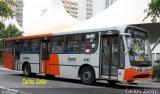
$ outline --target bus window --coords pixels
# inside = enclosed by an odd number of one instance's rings
[[[29,40],[23,40],[22,45],[21,53],[24,54],[29,54],[29,50],[30,48],[29,44]]]
[[[13,42],[6,42],[5,52],[8,53],[13,53]]]
[[[30,53],[34,54],[38,54],[39,52],[39,43],[40,43],[39,39],[33,39],[32,38],[31,43]]]
[[[51,52],[54,53],[63,53],[67,52],[67,47],[65,45],[65,36],[61,36],[59,37],[54,37],[52,43],[52,48]]]
[[[78,53],[79,51],[79,41],[80,43],[79,39],[79,35],[72,35],[67,37],[68,41],[68,47],[67,50],[68,48],[68,53]]]
[[[92,53],[96,51],[98,43],[98,34],[83,34],[82,37],[82,42],[81,49],[81,53]]]
[[[122,70],[125,66],[125,62],[124,64],[125,60],[124,51],[124,46],[122,38],[122,36],[119,41],[120,41],[120,47],[119,45],[120,49],[119,47],[120,51],[119,49],[120,53],[120,61],[119,68],[122,68]]]

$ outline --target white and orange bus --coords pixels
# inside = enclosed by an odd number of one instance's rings
[[[114,27],[88,30],[84,30],[58,33],[58,32],[51,34],[47,34],[32,36],[25,36],[13,38],[9,38],[5,39],[4,64],[5,67],[14,70],[23,71],[25,76],[29,76],[32,74],[45,74],[46,76],[50,76],[55,77],[53,76],[61,77],[79,79],[80,77],[82,84],[93,84],[97,79],[101,79],[106,80],[111,83],[118,81],[126,81],[128,82],[138,80],[145,80],[150,78],[152,74],[151,53],[148,36],[148,33],[143,29],[137,27],[127,26],[120,26],[118,27]]]

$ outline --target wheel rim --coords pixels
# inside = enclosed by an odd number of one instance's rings
[[[92,77],[91,73],[88,71],[86,72],[84,72],[83,76],[83,80],[86,82],[90,81]]]
[[[29,69],[27,65],[24,70],[25,75],[26,75],[30,74],[28,72]]]

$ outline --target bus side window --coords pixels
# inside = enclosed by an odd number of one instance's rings
[[[120,47],[119,45],[120,49],[119,47],[120,51],[119,49],[120,53],[120,61],[119,68],[124,68],[125,66],[124,62],[125,62],[124,49],[123,38],[121,36],[119,43],[120,41]]]
[[[66,48],[65,43],[65,36],[57,36],[59,37],[54,37],[52,43],[51,49],[51,53],[60,53],[58,54],[62,53],[65,53]]]
[[[81,49],[81,53],[92,53],[96,51],[98,43],[98,34],[93,33],[95,34],[92,33],[90,34],[82,34],[82,40],[81,44],[82,42]]]
[[[21,54],[29,54],[30,47],[29,44],[29,40],[23,40],[22,45]]]
[[[79,39],[79,35],[69,35],[71,36],[67,36],[68,44],[67,49],[68,47],[68,53],[72,54],[73,53],[79,53],[79,41],[80,43]]]
[[[11,42],[6,42],[5,47],[5,53],[13,53],[13,42],[9,41]]]
[[[38,54],[40,49],[39,50],[40,40],[38,39],[32,39],[31,42],[30,53],[34,54]]]

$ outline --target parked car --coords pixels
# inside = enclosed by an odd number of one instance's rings
[[[158,59],[154,61],[153,66],[155,66],[160,65],[160,59]]]

